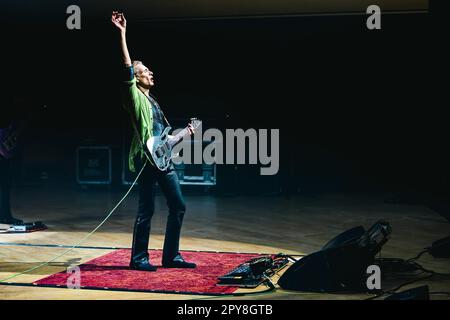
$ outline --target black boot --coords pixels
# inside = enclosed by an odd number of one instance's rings
[[[149,263],[148,258],[149,257],[145,257],[139,260],[133,261],[130,264],[130,268],[134,270],[147,271],[156,271],[157,269],[157,267]]]
[[[194,263],[186,262],[181,255],[181,254],[178,253],[176,257],[173,260],[169,261],[163,261],[162,266],[165,268],[196,268],[196,264]]]

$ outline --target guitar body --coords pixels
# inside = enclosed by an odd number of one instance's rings
[[[171,162],[172,156],[172,150],[173,146],[169,142],[169,134],[168,134],[171,129],[170,127],[166,127],[161,136],[156,136],[152,137],[147,141],[146,145],[151,157],[153,163],[159,170],[164,171],[169,167]]]
[[[184,129],[175,136],[169,139],[169,133],[172,127],[166,127],[160,136],[155,136],[150,138],[146,143],[147,149],[151,159],[156,168],[162,171],[164,171],[168,169],[171,163],[173,157],[172,152],[173,147],[181,141],[183,137],[189,135],[189,129],[187,128]],[[197,128],[201,125],[201,121],[195,118],[191,118],[191,125],[193,129]]]
[[[4,158],[9,159],[13,157],[15,153],[17,144],[17,139],[16,130],[15,126],[11,124],[9,127],[5,128],[0,128],[0,155]]]

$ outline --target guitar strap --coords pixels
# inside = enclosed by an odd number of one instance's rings
[[[171,126],[165,115],[163,111],[159,105],[156,101],[156,99],[153,95],[149,93],[149,97],[151,98],[151,103],[156,104],[159,109],[167,125],[167,126],[171,127]]]

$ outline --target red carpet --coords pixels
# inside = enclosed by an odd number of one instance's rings
[[[81,288],[90,289],[101,289],[169,293],[210,294],[226,294],[233,293],[238,287],[217,286],[217,277],[225,274],[240,264],[259,255],[255,254],[222,253],[182,251],[182,254],[186,261],[197,263],[197,269],[182,269],[160,268],[155,272],[136,271],[129,268],[131,250],[121,249],[89,261],[79,266],[81,271]],[[34,285],[66,287],[68,277],[73,274],[60,272],[39,280]],[[151,263],[161,266],[162,250],[149,250]]]

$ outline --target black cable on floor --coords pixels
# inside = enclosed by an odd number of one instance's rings
[[[418,255],[413,258],[411,258],[405,261],[409,262],[412,262],[417,260],[424,254],[428,252],[429,252],[429,248],[425,248],[425,249],[418,254]]]
[[[418,259],[423,253],[429,251],[427,250],[422,252],[414,258],[406,260],[393,258],[389,259],[379,259],[382,266],[383,261],[389,261],[393,265],[395,263],[399,265],[403,264],[405,266],[409,266],[411,270],[405,270],[402,272],[409,272],[419,270],[423,272],[417,275],[425,273],[429,275],[424,277],[414,279],[406,282],[392,289],[387,290],[383,290],[376,295],[367,299],[367,300],[371,300],[379,298],[387,294],[393,294],[405,286],[420,281],[429,279],[435,276],[446,276],[444,277],[450,276],[450,274],[443,273],[439,273],[432,270],[427,269],[418,263],[413,261]],[[440,292],[443,294],[445,292]],[[403,271],[399,271],[397,272],[401,272]]]
[[[432,274],[425,277],[418,278],[408,282],[404,283],[393,289],[385,290],[383,290],[379,293],[372,297],[367,298],[366,300],[373,300],[379,298],[388,294],[394,294],[401,288],[407,285],[424,280],[426,280],[434,276],[433,274]]]

